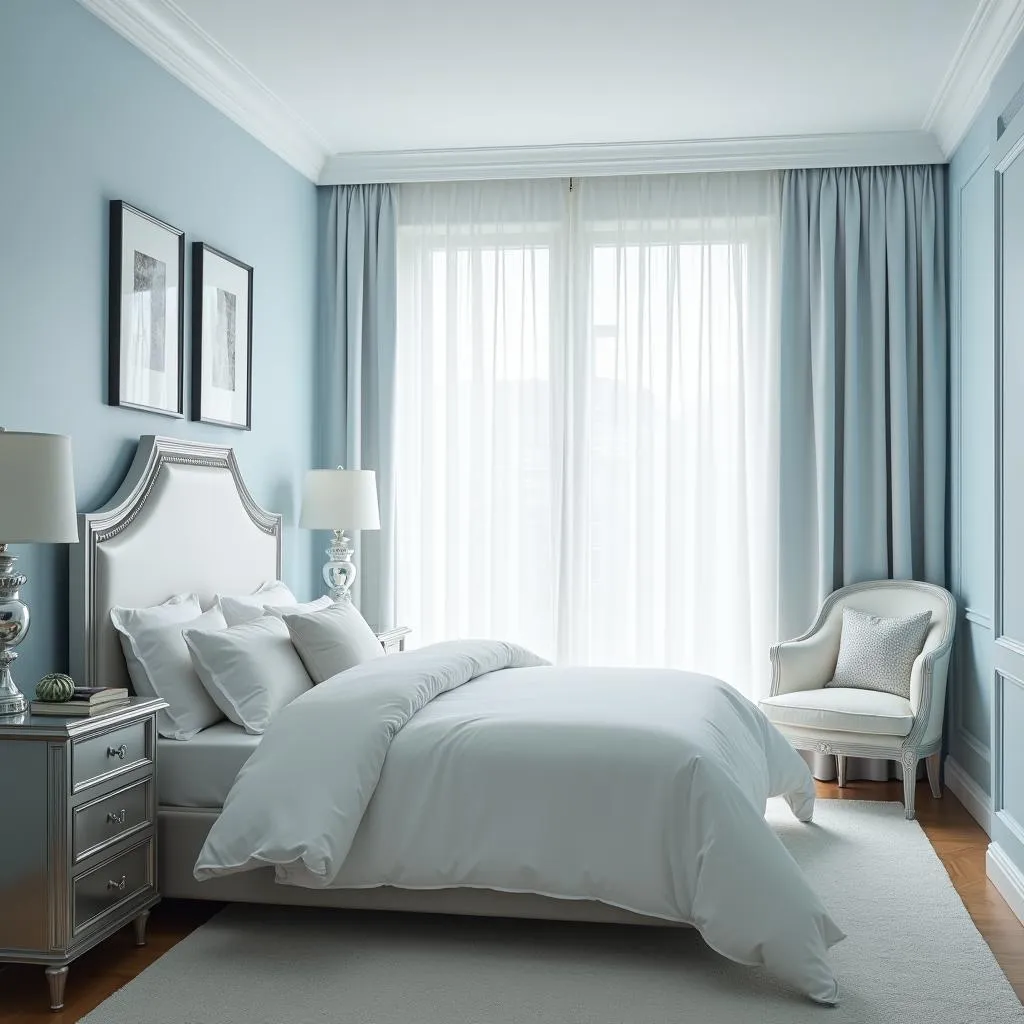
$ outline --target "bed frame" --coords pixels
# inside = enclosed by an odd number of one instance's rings
[[[114,605],[141,607],[160,603],[176,593],[197,592],[205,608],[217,593],[250,593],[266,580],[282,577],[282,516],[262,510],[248,491],[232,448],[147,434],[141,438],[129,473],[111,500],[98,511],[79,516],[81,543],[71,546],[70,585],[70,658],[72,675],[90,684],[131,686],[119,640],[108,615]],[[159,888],[162,896],[225,901],[655,925],[673,925],[596,902],[464,888],[422,891],[393,888],[315,890],[275,884],[270,868],[199,882],[193,878],[192,867],[220,808],[197,809],[162,806],[158,807]]]

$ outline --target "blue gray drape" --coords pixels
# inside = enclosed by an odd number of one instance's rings
[[[946,512],[947,376],[945,167],[916,166],[788,171],[783,178],[781,273],[781,372],[783,392],[780,431],[782,497],[780,510],[781,624],[784,635],[795,635],[808,626],[821,599],[837,587],[869,578],[916,578],[943,583]]]
[[[394,468],[395,443],[396,225],[394,190],[388,184],[321,188],[320,356],[318,390],[321,465],[376,470],[381,530],[356,534],[354,541],[359,572],[355,596],[362,613],[372,624],[394,625],[395,531]]]
[[[840,586],[871,578],[915,578],[943,584],[946,516],[947,372],[945,168],[938,166],[788,171],[783,178],[781,268],[780,575],[780,627],[782,636],[796,636],[810,625],[821,599]],[[857,772],[884,777],[889,770],[883,761]]]

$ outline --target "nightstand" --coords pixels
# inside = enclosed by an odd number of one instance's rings
[[[88,717],[39,716],[28,713],[0,718],[0,906],[0,960],[44,964],[52,1010],[61,1010],[69,963],[131,921],[137,945],[145,945],[145,928],[150,909],[157,903],[156,758],[156,716],[164,701],[133,698],[128,704]]]
[[[403,626],[398,626],[387,629],[382,629],[374,626],[374,631],[386,654],[398,653],[405,650],[406,637],[411,633],[411,628]]]

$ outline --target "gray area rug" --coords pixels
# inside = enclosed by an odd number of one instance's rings
[[[232,905],[193,933],[84,1019],[91,1024],[326,1024],[805,1024],[1007,1024],[1024,1021],[1024,1010],[971,920],[919,825],[905,821],[900,804],[819,800],[814,826],[801,826],[774,800],[768,817],[848,937],[832,950],[843,1002],[836,1008],[821,1007],[774,983],[762,972],[730,963],[706,948],[694,930],[479,919]]]

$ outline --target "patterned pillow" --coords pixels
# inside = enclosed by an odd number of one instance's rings
[[[839,655],[834,677],[824,685],[828,687],[844,687],[886,692],[909,699],[913,663],[922,650],[931,619],[930,611],[906,617],[880,617],[844,607]]]

